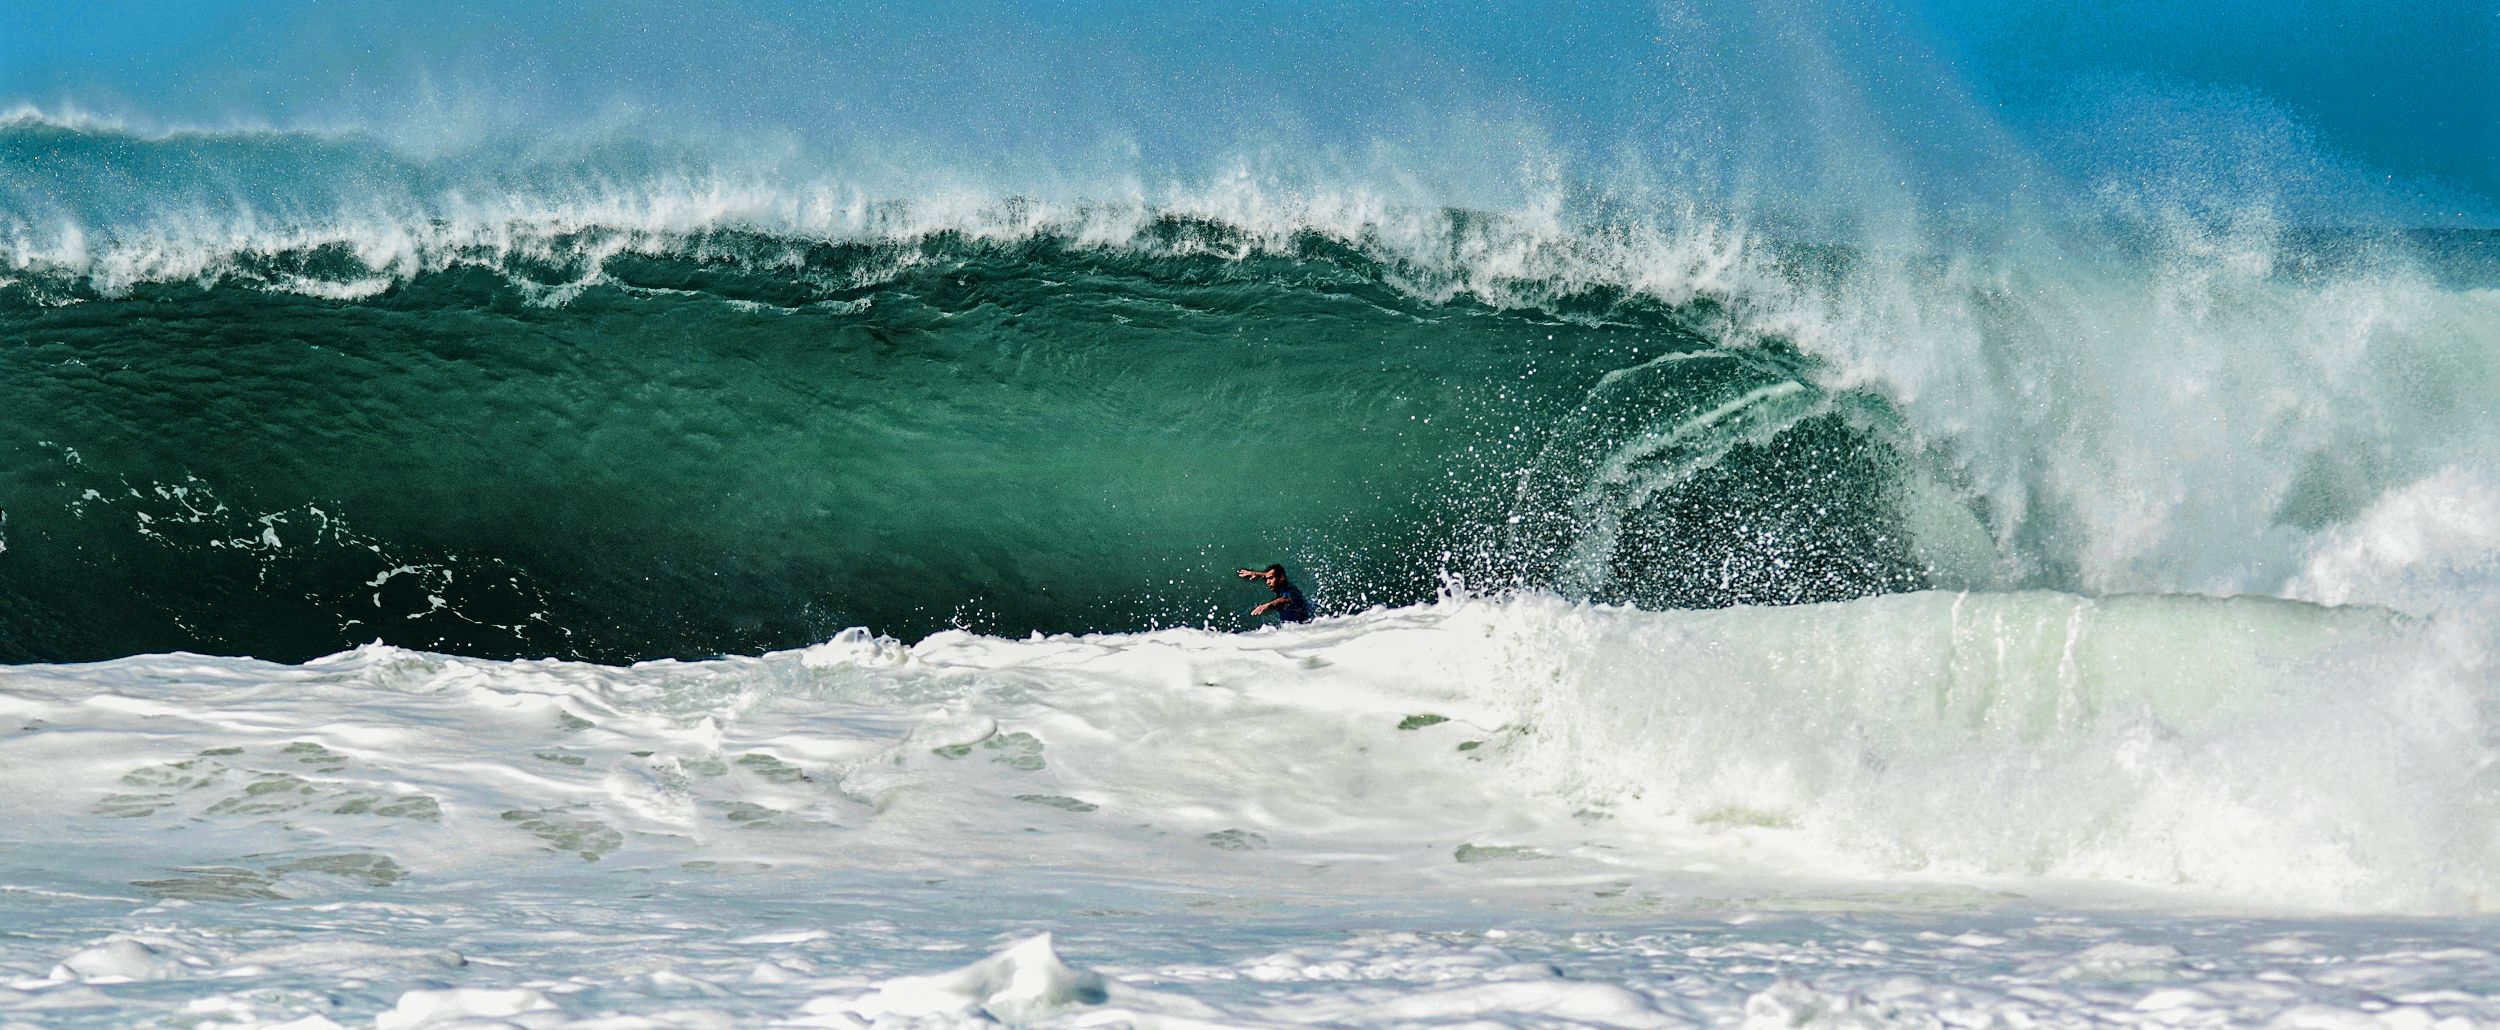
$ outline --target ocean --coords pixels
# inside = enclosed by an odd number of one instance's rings
[[[1846,130],[1806,161],[1731,174],[1715,158],[1750,150],[1721,126],[1631,157],[1584,145],[1639,104],[1424,147],[1272,138],[1243,148],[1155,119],[1129,149],[991,134],[1006,163],[929,142],[755,137],[798,113],[722,105],[716,133],[629,110],[554,130],[515,93],[478,128],[285,103],[248,118],[187,115],[182,90],[40,91],[1,79],[0,206],[0,848],[0,1027],[1267,1025],[2469,1027],[2500,1015],[2500,222],[2471,182],[2385,188],[2318,112],[2140,80],[2055,107],[2058,118],[2207,143],[2223,126],[2259,143],[2095,164],[2042,145],[2022,165]],[[1318,620],[1271,626],[1234,570],[1278,562],[1312,595]],[[1780,65],[1818,98],[1872,45],[1858,39]],[[1085,96],[1006,63],[1006,105]],[[1879,115],[1917,113],[1884,63],[1887,87],[1852,95]],[[1683,98],[1727,97],[1734,60]],[[1658,38],[1711,19],[1671,4]],[[216,53],[202,82],[258,74]],[[528,96],[589,94],[567,71]]]

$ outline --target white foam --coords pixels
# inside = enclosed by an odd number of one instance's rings
[[[2288,594],[2329,604],[2376,604],[2425,613],[2446,613],[2460,617],[2491,614],[2490,601],[2500,597],[2500,486],[2468,469],[2453,466],[2381,497],[2359,517],[2316,540],[2302,570],[2287,587]]]
[[[506,1019],[535,1012],[548,1012],[557,1008],[542,992],[526,989],[464,989],[414,990],[403,993],[395,1006],[375,1018],[375,1030],[419,1030],[423,1028],[473,1025],[486,1020],[513,1026]]]
[[[967,1021],[991,1021],[1010,1024],[1030,1024],[1073,1008],[1101,1004],[1110,999],[1104,978],[1099,973],[1068,967],[1053,949],[1050,936],[1045,933],[1005,949],[992,956],[950,972],[897,979],[882,984],[874,994],[846,1007],[862,1016],[947,1017]]]
[[[117,937],[79,951],[63,960],[51,975],[55,980],[79,980],[94,983],[116,983],[170,978],[185,975],[187,971],[180,958],[142,940],[126,937]]]
[[[150,840],[142,861],[98,878],[177,897],[303,897],[558,856],[575,863],[928,870],[941,877],[1008,863],[1122,864],[1133,877],[1261,881],[1282,866],[1309,866],[1315,892],[1430,893],[1483,880],[1543,886],[1608,875],[1935,881],[1969,884],[2088,882],[2203,893],[2210,903],[2267,903],[2366,911],[2478,911],[2500,896],[2500,867],[2481,844],[2500,823],[2486,792],[2488,666],[2476,652],[2389,611],[2246,599],[1934,593],[1792,608],[1659,613],[1577,607],[1550,598],[1456,599],[1269,634],[1164,633],[1009,641],[948,632],[907,648],[862,632],[774,656],[625,667],[442,658],[375,646],[297,667],[170,655],[79,667],[23,667],[0,676],[0,715],[40,728],[1,742],[0,787],[46,800],[23,815],[23,831],[104,845]],[[156,834],[187,819],[205,829],[189,838]]]

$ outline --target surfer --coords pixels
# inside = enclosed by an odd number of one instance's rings
[[[1263,570],[1237,569],[1237,578],[1261,580],[1276,596],[1272,599],[1253,608],[1249,614],[1257,616],[1275,612],[1286,623],[1308,622],[1312,616],[1312,609],[1301,589],[1290,582],[1281,564],[1271,564]]]

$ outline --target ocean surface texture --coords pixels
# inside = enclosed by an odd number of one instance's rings
[[[0,491],[0,1028],[1150,1025],[2477,1027],[2500,1024],[2500,146],[2500,30],[2485,11],[2171,13],[1640,5],[1541,15],[1461,6],[848,9],[557,3],[534,28],[497,9],[105,5],[78,15],[0,0]],[[1312,593],[1318,621],[1269,629],[1234,568],[1277,561]]]

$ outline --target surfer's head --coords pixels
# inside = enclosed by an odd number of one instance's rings
[[[1261,570],[1242,568],[1236,570],[1237,577],[1244,579],[1256,579],[1272,589],[1281,589],[1289,583],[1283,566],[1279,564],[1272,564]]]

